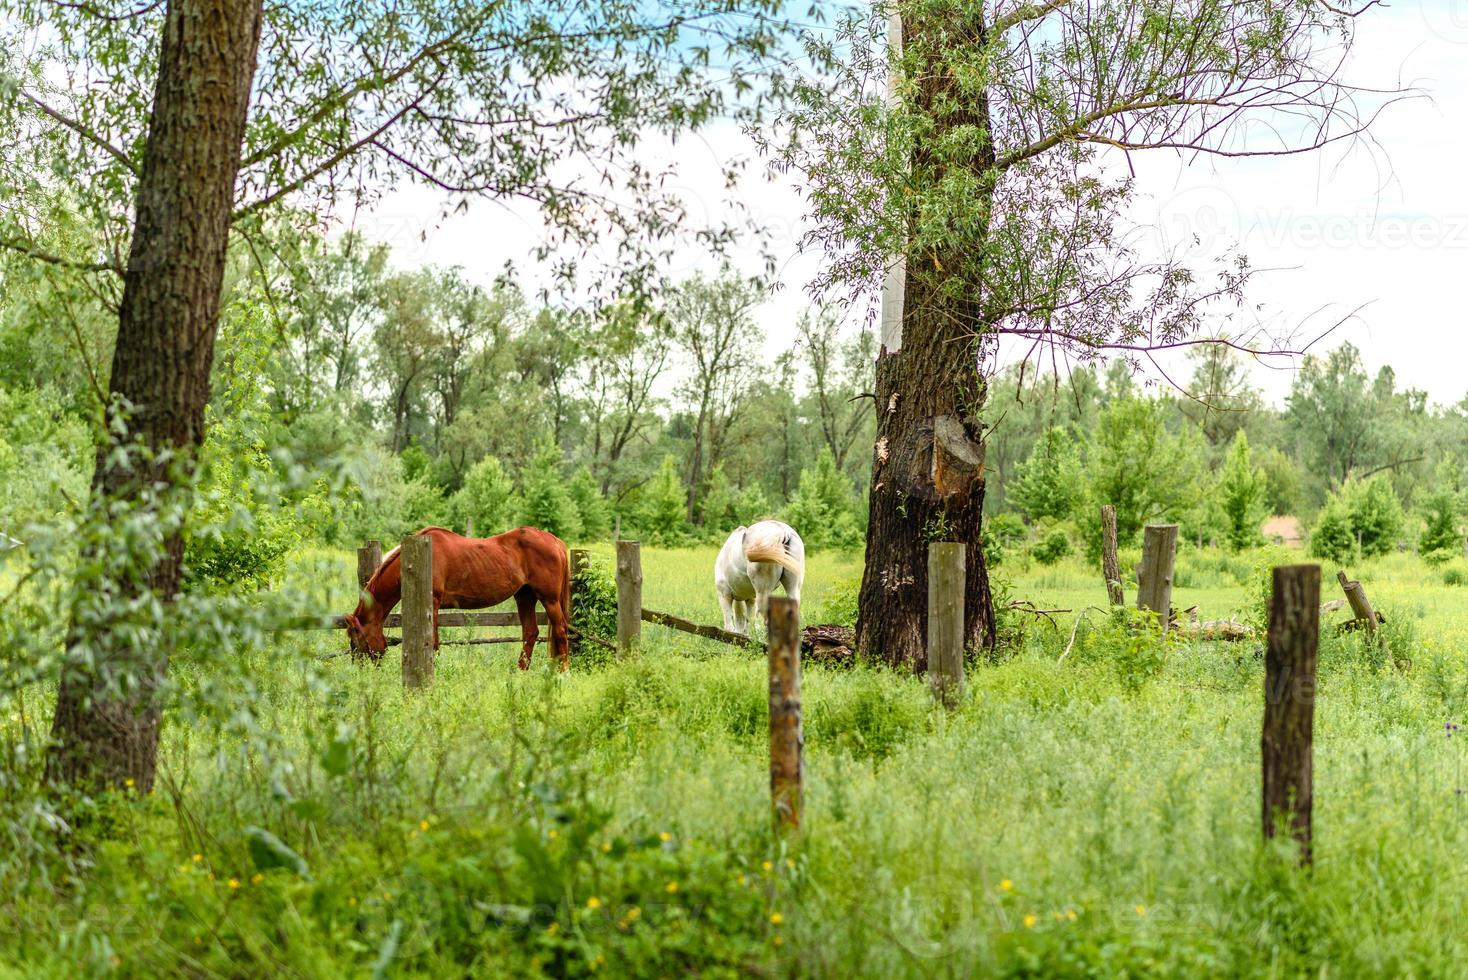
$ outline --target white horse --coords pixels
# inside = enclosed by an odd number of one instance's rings
[[[716,560],[714,578],[723,612],[724,629],[747,636],[750,615],[753,610],[762,616],[767,611],[769,598],[777,586],[783,585],[788,596],[798,602],[804,575],[804,544],[793,528],[777,521],[761,521],[747,528],[742,526],[734,530],[724,544]]]

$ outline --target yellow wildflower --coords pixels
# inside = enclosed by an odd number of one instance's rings
[[[421,831],[426,832],[430,829],[430,822],[426,819],[420,820],[419,828]]]
[[[1023,922],[1026,928],[1033,929],[1037,923],[1038,919],[1034,914],[1026,914],[1023,919]]]
[[[553,828],[547,831],[547,837],[550,839],[556,839],[558,836],[558,832]]]
[[[602,904],[598,896],[592,896],[587,899],[586,908],[594,910],[600,908]]]
[[[350,906],[355,907],[357,904],[357,900],[354,896],[348,898],[347,903]]]
[[[231,877],[227,880],[227,885],[231,890],[238,889],[240,885],[239,879]]]
[[[786,864],[788,868],[793,870],[795,867],[795,862],[793,858],[786,858]]]
[[[257,885],[261,883],[264,879],[263,873],[257,872],[251,878],[251,883]]]
[[[746,885],[747,881],[746,876],[741,872],[737,877],[738,884],[742,886]]]
[[[670,894],[678,891],[678,883],[675,881],[669,881],[665,886],[665,891]]]
[[[778,926],[782,923],[783,919],[782,913],[775,912],[770,915],[771,923]]]
[[[1136,915],[1145,917],[1147,913],[1146,905],[1139,904],[1135,906]]]
[[[612,849],[612,844],[609,842],[603,842],[601,845],[601,850],[605,853],[609,853]]]
[[[767,873],[773,871],[773,865],[771,861],[766,861],[762,863],[762,869]]]
[[[180,874],[187,873],[190,869],[190,864],[186,863],[180,865],[178,870]]]
[[[135,780],[130,777],[125,779],[124,783],[127,788],[133,788],[135,785]]]
[[[198,863],[202,862],[203,858],[202,854],[196,853],[192,855],[192,860],[194,863]]]
[[[547,927],[545,932],[549,935],[554,935],[558,933],[560,928],[559,923],[553,920]]]
[[[640,915],[640,907],[632,907],[626,914],[627,919],[632,920],[636,920]]]
[[[1013,884],[1012,880],[1006,878],[1001,880],[999,884],[1000,889],[1006,892],[1013,890]]]
[[[659,837],[662,842],[666,842],[670,841],[672,836],[669,832],[663,831],[665,832],[660,832]]]
[[[777,934],[773,938],[772,942],[776,947],[783,945],[784,940],[782,936]]]
[[[1069,921],[1073,922],[1077,920],[1077,913],[1074,909],[1070,909],[1066,911],[1066,915]]]

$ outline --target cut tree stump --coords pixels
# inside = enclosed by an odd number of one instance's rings
[[[1337,579],[1353,612],[1353,623],[1345,628],[1364,628],[1369,636],[1376,634],[1379,623],[1384,622],[1384,618],[1374,610],[1361,583],[1357,581],[1349,580],[1344,570],[1338,570]]]
[[[803,659],[829,666],[847,667],[855,665],[855,634],[852,628],[836,624],[808,625],[802,631],[801,647]]]
[[[1170,624],[1175,552],[1178,533],[1178,524],[1152,524],[1145,527],[1142,559],[1137,571],[1138,583],[1137,609],[1156,613],[1164,631]]]

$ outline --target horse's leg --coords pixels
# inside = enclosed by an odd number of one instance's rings
[[[749,624],[752,617],[752,600],[736,600],[737,616],[738,629],[736,631],[743,635],[747,636],[749,631]]]
[[[515,593],[515,600],[522,629],[522,652],[518,665],[521,670],[529,670],[534,646],[538,636],[535,612],[536,597],[529,587],[525,587]]]
[[[559,661],[560,671],[564,673],[569,671],[569,626],[566,611],[559,596],[555,595],[542,600],[548,622],[549,644],[552,655]]]
[[[739,632],[737,614],[738,600],[721,590],[718,594],[723,617],[724,629],[730,632]]]
[[[432,648],[436,656],[440,648],[439,629],[439,614],[442,596],[437,595],[432,596]]]
[[[802,583],[802,579],[794,573],[787,569],[782,571],[781,581],[786,591],[787,596],[798,603],[800,598]]]

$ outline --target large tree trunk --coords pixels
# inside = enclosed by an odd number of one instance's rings
[[[981,520],[984,486],[981,411],[985,386],[979,370],[979,350],[985,331],[979,283],[956,284],[946,278],[950,270],[973,267],[972,255],[982,254],[985,242],[955,243],[952,255],[910,255],[893,273],[884,296],[884,335],[876,366],[877,439],[874,456],[865,567],[859,602],[858,642],[863,650],[893,665],[926,670],[927,546],[932,541],[957,541],[966,545],[965,643],[969,648],[993,645],[994,613],[981,540]],[[974,128],[976,147],[971,158],[939,160],[921,143],[914,152],[912,180],[918,188],[941,181],[946,167],[963,166],[986,176],[994,163],[986,100],[960,93],[941,56],[947,45],[983,43],[982,10],[955,5],[928,13],[921,20],[904,16],[901,31],[903,46],[918,44],[924,60],[913,96],[933,123],[933,142],[960,125]],[[993,186],[979,182],[990,190],[971,205],[986,214]]]
[[[225,262],[246,117],[261,28],[261,0],[170,0],[165,18],[154,101],[137,194],[136,217],[125,279],[110,391],[125,403],[128,436],[154,453],[173,451],[180,462],[172,466],[143,461],[124,466],[108,465],[109,448],[100,447],[92,491],[105,499],[137,502],[147,487],[170,483],[186,470],[202,438]],[[121,786],[130,780],[143,792],[153,787],[161,713],[157,695],[167,670],[168,650],[130,643],[125,631],[100,630],[73,622],[62,672],[47,767],[48,778],[89,790]],[[119,586],[123,597],[150,592],[167,604],[179,593],[183,541],[174,533],[150,566]]]

